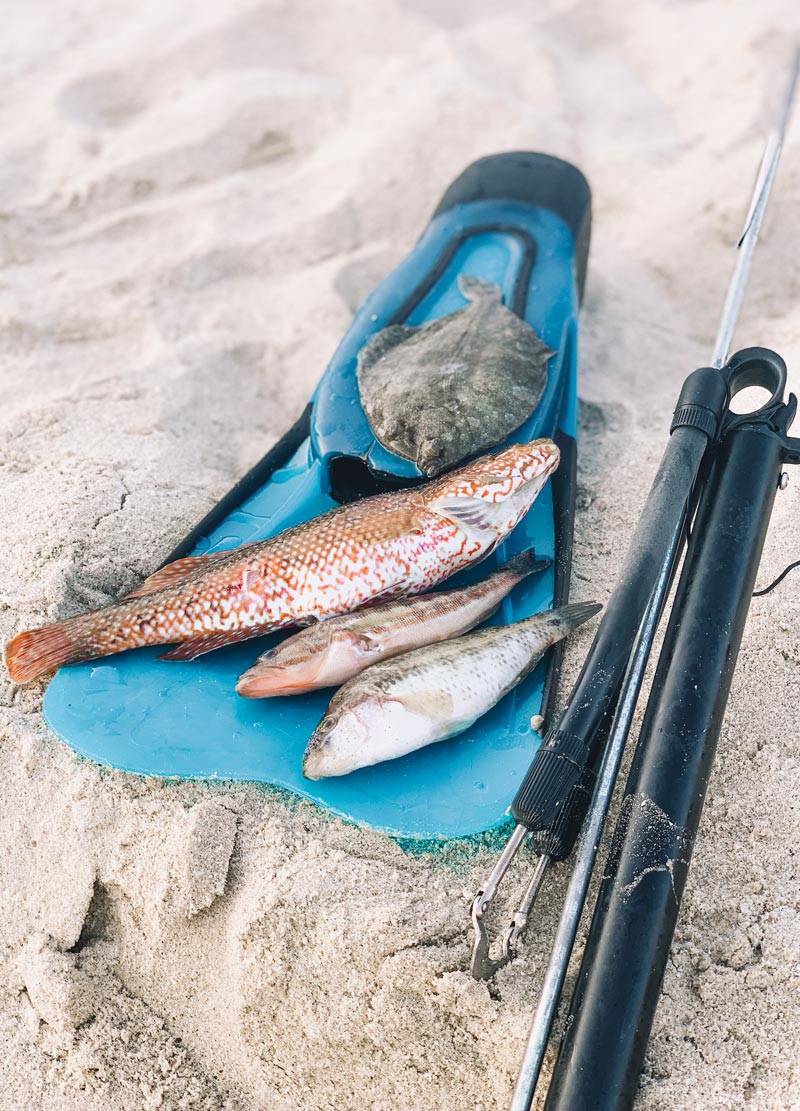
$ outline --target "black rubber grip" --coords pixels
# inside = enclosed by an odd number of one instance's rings
[[[711,438],[715,437],[717,429],[718,421],[714,413],[704,407],[696,405],[685,405],[675,411],[671,427],[671,431],[684,426],[698,428]]]
[[[564,859],[571,851],[588,808],[595,779],[595,771],[589,766],[589,752],[582,738],[570,733],[561,731],[556,727],[547,737],[537,753],[511,806],[511,812],[517,822],[526,826],[532,833],[531,846],[557,860]]]
[[[536,830],[532,833],[529,842],[530,847],[535,853],[548,856],[555,861],[562,861],[570,855],[579,835],[589,809],[596,781],[596,771],[588,765],[583,770],[579,780],[568,794],[550,827]]]
[[[728,383],[722,371],[712,367],[702,367],[691,373],[685,380],[681,390],[671,426],[671,433],[681,427],[691,427],[700,429],[712,440],[716,437],[718,429],[729,400]]]

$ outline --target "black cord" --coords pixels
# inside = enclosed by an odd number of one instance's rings
[[[755,591],[751,597],[760,597],[767,594],[777,587],[790,572],[794,569],[800,567],[800,560],[797,560],[786,567],[781,573],[769,586],[762,590]]]

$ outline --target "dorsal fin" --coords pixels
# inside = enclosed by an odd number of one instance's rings
[[[153,573],[137,588],[124,596],[123,601],[146,596],[160,592],[182,581],[195,571],[223,557],[231,555],[228,550],[202,555],[185,557],[169,564]]]
[[[357,366],[358,372],[364,372],[376,363],[389,351],[405,341],[420,329],[404,325],[390,325],[370,337],[359,352]]]

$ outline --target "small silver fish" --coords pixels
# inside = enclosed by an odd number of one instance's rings
[[[372,337],[358,355],[357,376],[360,398],[374,436],[392,452],[413,461],[430,478],[471,456],[505,441],[534,412],[547,382],[546,363],[553,353],[526,322],[503,305],[499,286],[472,276],[459,275],[458,288],[469,303],[463,308],[418,327],[392,324]]]
[[[376,664],[344,685],[334,696],[321,723],[311,737],[303,758],[303,774],[310,779],[344,775],[358,768],[393,759],[466,730],[529,674],[547,649],[602,609],[595,603],[577,603],[539,614],[510,625],[489,627],[443,643],[431,645]]]
[[[422,595],[364,608],[353,613],[331,618],[301,630],[261,656],[238,680],[236,690],[243,697],[258,698],[295,694],[330,686],[339,686],[379,660],[389,659],[415,648],[453,638],[467,632],[495,613],[504,598],[524,578],[551,565],[551,560],[538,560],[532,549],[517,555],[483,580],[463,588]]]

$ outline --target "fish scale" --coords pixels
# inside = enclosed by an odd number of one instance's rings
[[[535,664],[542,652],[559,638],[560,627],[548,616],[537,615],[514,626],[488,628],[455,640],[410,653],[401,659],[375,665],[367,679],[370,689],[386,697],[399,697],[428,688],[447,690],[454,699],[454,709],[479,716],[489,708]]]

